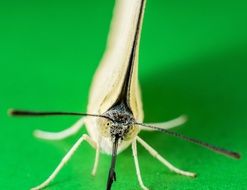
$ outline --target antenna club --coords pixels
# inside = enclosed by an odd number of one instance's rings
[[[241,154],[237,153],[238,152],[233,152],[233,154],[234,158],[239,160],[240,158],[241,160]]]
[[[12,116],[15,114],[15,110],[12,108],[11,108],[7,110],[7,115]]]

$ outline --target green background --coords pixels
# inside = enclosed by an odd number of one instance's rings
[[[143,132],[141,136],[171,162],[180,168],[199,173],[197,179],[191,179],[172,173],[153,158],[139,145],[139,159],[144,182],[151,189],[187,189],[247,189],[247,163],[246,159],[247,133],[247,1],[235,0],[182,1],[178,0],[147,0],[140,51],[139,77],[142,89],[145,117],[145,122],[169,120],[185,112],[189,117],[189,121],[182,127],[175,130],[185,134],[221,146],[238,151],[242,154],[242,159],[238,161],[226,158],[177,139],[160,134]],[[114,1],[88,0],[53,1],[43,0],[24,0],[20,1],[8,0],[0,0],[0,152],[0,189],[27,189],[40,183],[47,177],[76,140],[85,130],[66,140],[53,142],[36,139],[31,135],[35,128],[53,131],[58,131],[66,128],[75,122],[77,118],[70,117],[48,118],[11,118],[6,115],[6,111],[9,107],[36,110],[86,111],[89,87],[96,68],[102,56],[105,47]],[[47,189],[104,189],[111,157],[102,154],[96,178],[90,175],[94,157],[94,152],[89,145],[84,143],[71,160]],[[113,189],[133,190],[139,188],[135,172],[131,151],[127,149],[117,159],[117,183],[113,184]]]

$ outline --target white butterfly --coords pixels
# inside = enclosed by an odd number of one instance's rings
[[[141,130],[157,130],[203,146],[219,153],[225,154],[232,157],[239,158],[239,154],[222,149],[216,147],[203,142],[166,130],[183,124],[186,120],[186,116],[181,116],[173,120],[163,123],[143,124],[143,113],[140,89],[138,78],[138,64],[139,44],[145,5],[145,0],[117,0],[110,33],[106,50],[102,60],[95,74],[90,93],[87,114],[58,112],[35,112],[12,110],[11,115],[18,115],[84,115],[79,121],[71,127],[63,131],[55,133],[41,131],[39,130],[35,131],[35,135],[40,138],[52,140],[64,139],[74,134],[85,124],[89,135],[83,134],[68,152],[54,171],[45,181],[36,187],[32,188],[34,190],[41,189],[47,186],[55,177],[83,141],[87,141],[96,151],[95,161],[93,166],[92,175],[96,175],[100,152],[113,155],[106,188],[107,190],[111,189],[112,183],[116,179],[115,168],[116,158],[117,154],[131,145],[135,164],[136,172],[140,186],[144,190],[148,189],[144,184],[142,180],[138,161],[136,141],[138,142],[153,156],[172,171],[179,174],[187,176],[194,177],[195,173],[184,171],[177,168],[170,163],[142,139],[138,135]]]

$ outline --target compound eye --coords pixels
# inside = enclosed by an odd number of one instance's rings
[[[128,141],[129,140],[133,139],[138,133],[139,132],[139,128],[138,127],[134,125],[130,125],[128,128],[124,137],[124,140]]]
[[[112,122],[106,119],[103,119],[101,118],[97,120],[97,124],[100,134],[104,137],[110,137],[110,130],[112,123]]]

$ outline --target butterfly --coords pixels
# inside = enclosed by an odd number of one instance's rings
[[[115,169],[116,165],[117,155],[131,145],[133,154],[136,172],[140,187],[144,190],[148,189],[143,183],[137,155],[137,142],[141,144],[147,151],[164,165],[174,172],[185,176],[196,177],[195,173],[190,172],[179,169],[174,166],[163,157],[139,136],[140,131],[144,130],[151,131],[158,131],[196,144],[209,149],[215,152],[238,159],[239,159],[241,154],[208,144],[196,139],[185,136],[169,130],[184,123],[186,120],[185,116],[181,116],[170,121],[159,123],[143,123],[144,114],[143,113],[140,89],[138,78],[138,57],[141,32],[146,0],[117,0],[109,37],[107,47],[102,60],[95,74],[90,91],[87,113],[61,112],[41,112],[18,110],[11,110],[10,114],[16,116],[57,116],[72,115],[81,117],[73,126],[63,131],[55,133],[37,130],[34,134],[40,138],[52,140],[64,139],[78,132],[82,126],[86,126],[88,134],[83,134],[75,143],[67,153],[53,172],[44,182],[32,189],[34,190],[41,189],[49,185],[50,183],[75,152],[83,141],[87,142],[96,150],[96,154],[93,168],[92,175],[96,175],[100,153],[111,155],[111,162],[105,189],[110,190],[114,181],[116,181],[116,174]]]

